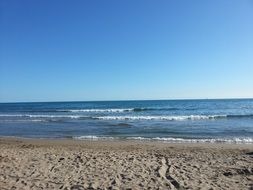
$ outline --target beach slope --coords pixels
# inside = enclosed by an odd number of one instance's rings
[[[127,141],[85,141],[63,140],[32,140],[0,138],[0,185],[1,189],[105,189],[253,189],[253,145],[248,145],[206,144],[174,144],[149,142]]]

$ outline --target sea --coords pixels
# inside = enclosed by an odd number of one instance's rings
[[[0,136],[5,137],[31,138],[42,139],[65,139],[88,140],[127,140],[150,141],[157,141],[175,143],[242,143],[253,144],[253,99],[207,99],[203,100],[166,100],[120,101],[97,101],[63,102],[14,103],[0,103]]]

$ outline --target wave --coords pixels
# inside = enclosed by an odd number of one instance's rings
[[[117,112],[115,113],[126,112],[140,112],[145,111],[160,110],[164,110],[166,109],[152,108],[110,108],[108,109],[77,109],[63,110],[59,110],[57,111],[64,112],[106,112],[113,113]],[[170,110],[174,110],[174,108],[173,108]]]
[[[11,114],[0,114],[0,117],[14,117],[33,118],[61,118],[80,119],[84,119],[103,120],[157,120],[176,121],[195,120],[209,120],[224,119],[253,118],[253,115],[249,114],[250,115],[195,115],[175,116],[170,116],[166,115],[162,116],[141,116],[143,115],[135,116],[128,115],[122,116],[95,116],[75,115],[46,115],[26,114],[15,114],[17,115]]]
[[[174,138],[168,137],[170,138],[158,137],[153,138],[137,137],[127,137],[127,139],[132,140],[146,140],[163,141],[167,142],[182,143],[244,143],[242,144],[249,143],[253,143],[253,138],[225,138],[201,139],[190,139],[178,138]]]
[[[178,107],[137,107],[135,108],[104,108],[106,109],[100,108],[81,109],[74,109],[76,108],[70,109],[51,109],[33,110],[23,110],[23,112],[27,112],[30,113],[34,112],[41,113],[45,113],[64,112],[70,112],[74,113],[83,112],[87,113],[92,112],[103,113],[112,113],[131,112],[136,112],[155,111],[181,111],[179,110],[186,111],[192,111],[201,109],[202,108]],[[251,106],[243,106],[235,109],[253,109],[253,107]],[[230,108],[222,108],[225,109],[232,109]]]
[[[66,110],[62,110],[60,111],[71,112],[75,112],[73,113],[78,112],[113,112],[111,113],[116,112],[127,112],[132,111],[135,109],[133,108],[121,109],[117,109],[111,108],[113,109],[76,109]]]
[[[86,136],[77,136],[73,137],[73,139],[80,140],[116,140],[125,139],[130,140],[149,141],[156,141],[174,143],[225,143],[248,144],[252,144],[253,142],[253,138],[245,137],[247,138],[213,138],[207,139],[209,138],[203,139],[188,139],[184,138],[160,137],[149,138],[145,137],[117,137],[99,136],[95,136],[90,135]]]
[[[195,120],[212,119],[225,118],[228,116],[224,115],[191,115],[187,116],[107,116],[93,117],[101,120],[159,120],[176,121],[191,120]]]
[[[223,119],[227,119],[246,118],[253,118],[253,115],[249,114],[250,115],[194,115],[176,116],[137,116],[106,116],[96,117],[97,119],[102,120],[160,120],[175,121],[194,120],[208,120]]]
[[[107,120],[167,120],[171,121],[176,120],[191,120],[208,119],[212,119],[220,117],[226,117],[226,115],[222,116],[221,115],[213,116],[198,115],[182,116],[93,116],[95,117],[90,116],[72,115],[39,115],[25,114],[21,114],[13,115],[3,114],[5,115],[0,115],[0,117],[19,117],[38,118],[64,118],[79,119],[83,118],[84,119],[88,119]]]
[[[171,107],[173,108],[116,108],[100,109],[76,109],[62,110],[58,110],[55,112],[75,112],[73,113],[78,112],[108,112],[112,113],[119,112],[117,113],[124,112],[135,112],[152,111],[167,111],[178,110],[182,110],[179,108],[175,108]],[[185,110],[194,110],[192,109],[186,109],[188,108],[184,109]]]
[[[132,112],[136,112],[155,111],[164,111],[183,110],[194,110],[196,109],[188,108],[179,108],[173,107],[161,108],[143,107],[138,107],[134,108],[105,108],[107,109],[100,108],[82,109],[46,109],[36,110],[38,109],[30,110],[22,110],[22,112],[31,113],[37,112],[38,113],[55,113],[59,112],[59,113],[63,112],[79,113],[83,112],[87,113],[91,112],[104,113],[113,113]]]
[[[14,115],[10,114],[3,114],[1,115],[0,116],[1,117],[20,117],[27,118],[25,117],[30,118],[66,118],[77,119],[84,118],[82,119],[88,118],[92,118],[87,116],[71,115],[39,115],[23,114],[18,114]]]
[[[87,135],[89,136],[79,136],[73,137],[73,139],[80,140],[112,140],[119,139],[117,137],[113,137],[99,136]]]

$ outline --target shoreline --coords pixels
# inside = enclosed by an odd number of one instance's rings
[[[128,140],[97,140],[49,139],[34,139],[6,138],[0,137],[0,186],[4,189],[72,189],[126,189],[130,188],[135,189],[199,189],[248,189],[253,188],[253,169],[252,165],[253,157],[253,146],[248,144],[194,143],[176,143],[148,142]]]
[[[8,136],[0,136],[0,140],[18,140],[18,139],[27,141],[31,140],[32,141],[70,141],[68,142],[74,141],[87,142],[91,141],[93,142],[97,141],[112,142],[114,141],[119,142],[133,142],[148,143],[177,144],[206,144],[206,145],[210,144],[219,145],[217,144],[224,145],[236,145],[249,146],[253,145],[252,138],[235,138],[231,139],[227,138],[207,139],[195,139],[167,137],[166,138],[162,137],[149,138],[141,137],[115,137],[99,136],[87,135],[89,136],[71,137],[41,137],[37,138],[35,137],[30,137]]]
[[[253,151],[253,144],[249,143],[231,143],[225,142],[227,143],[221,142],[176,142],[153,140],[148,140],[126,139],[86,139],[64,138],[39,138],[17,137],[5,137],[1,136],[0,139],[0,145],[5,143],[9,144],[14,143],[27,143],[39,145],[67,145],[71,146],[76,145],[84,145],[88,144],[103,145],[109,145],[116,146],[120,144],[121,145],[132,145],[130,144],[139,145],[148,145],[169,146],[176,146],[180,147],[180,146],[209,148],[227,148],[238,149],[236,148],[243,149],[252,149]]]

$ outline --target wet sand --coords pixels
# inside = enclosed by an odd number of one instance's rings
[[[6,138],[0,138],[0,189],[72,189],[167,189],[253,189],[253,145],[205,144],[174,144],[153,142],[123,141],[86,141],[64,140],[38,140]]]

